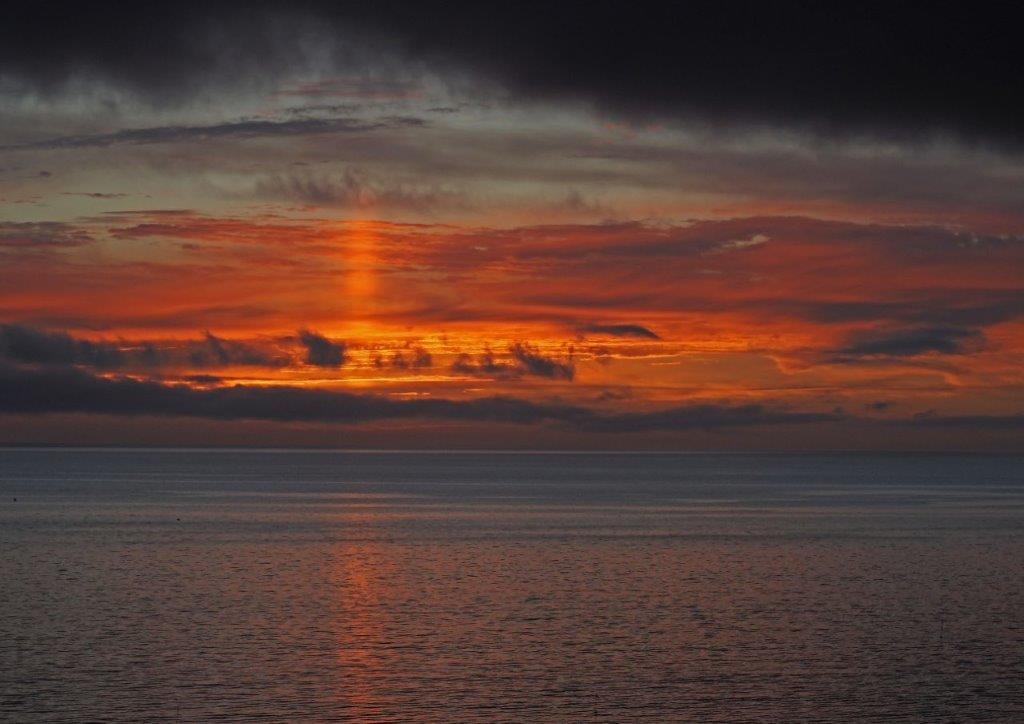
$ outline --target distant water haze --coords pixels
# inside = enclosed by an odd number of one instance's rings
[[[1024,710],[1024,457],[955,455],[383,453],[304,451],[0,449],[0,721],[366,720],[371,721],[1023,721]]]

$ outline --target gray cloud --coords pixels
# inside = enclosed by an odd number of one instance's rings
[[[328,80],[301,83],[278,91],[275,95],[284,96],[293,96],[305,98],[347,98],[363,100],[394,100],[420,96],[423,91],[421,84],[412,80],[388,78],[333,78]]]
[[[359,170],[348,169],[339,174],[326,174],[298,173],[276,174],[257,180],[251,194],[257,198],[278,201],[284,200],[317,206],[326,206],[360,208],[369,206],[408,210],[426,211],[441,205],[452,206],[465,205],[460,194],[429,186],[408,185],[392,181],[380,181]]]
[[[89,233],[82,229],[70,224],[59,222],[0,222],[0,248],[20,248],[24,249],[41,248],[70,247],[79,246],[90,243],[94,240]]]
[[[76,196],[101,200],[111,200],[125,198],[129,197],[130,195],[126,193],[114,192],[62,192],[62,195],[69,196]]]

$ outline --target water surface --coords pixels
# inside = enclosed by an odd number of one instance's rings
[[[14,721],[340,719],[383,721],[624,721],[1023,721],[1024,706],[1024,458],[1011,456],[423,453],[65,450],[0,450],[0,718]]]

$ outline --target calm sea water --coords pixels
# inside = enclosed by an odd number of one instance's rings
[[[1024,721],[1024,457],[869,455],[428,454],[316,452],[0,450],[0,719],[15,721],[157,720],[580,721]]]

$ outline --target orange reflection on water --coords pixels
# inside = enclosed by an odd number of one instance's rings
[[[381,659],[376,647],[382,637],[384,626],[380,605],[382,598],[382,569],[386,561],[378,545],[372,542],[356,542],[340,546],[335,557],[336,567],[334,573],[338,594],[336,629],[338,633],[338,656],[340,678],[337,695],[351,714],[357,717],[370,717],[380,713],[381,692],[377,689],[381,680]]]

